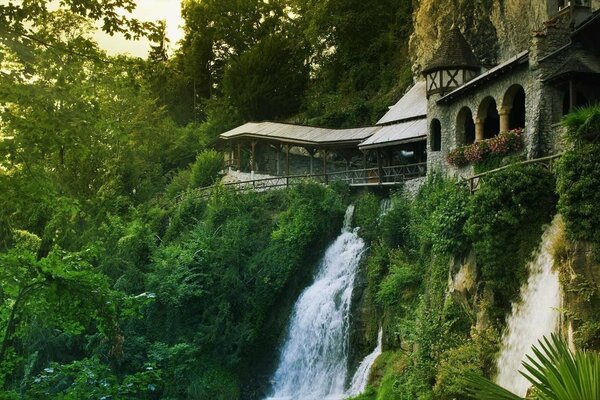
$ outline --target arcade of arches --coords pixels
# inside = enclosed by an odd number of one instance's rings
[[[506,91],[502,99],[501,105],[499,108],[496,101],[492,96],[486,96],[479,104],[475,118],[471,110],[468,106],[463,106],[458,113],[456,119],[456,137],[458,145],[468,145],[480,140],[492,138],[502,132],[525,127],[526,115],[526,96],[525,91],[521,85],[516,84],[509,87]],[[430,131],[432,136],[432,151],[434,148],[434,122],[438,120],[433,120]]]

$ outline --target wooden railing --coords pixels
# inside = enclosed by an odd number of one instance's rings
[[[565,153],[559,153],[557,154],[543,157],[524,161],[508,165],[494,169],[466,178],[470,192],[473,193],[479,189],[483,180],[488,176],[506,169],[517,165],[540,164],[551,170],[555,161],[556,160],[561,157]]]
[[[214,189],[218,187],[226,187],[233,188],[237,191],[261,191],[296,185],[306,180],[310,180],[326,184],[333,182],[344,182],[352,186],[385,185],[392,185],[404,182],[404,181],[426,175],[427,169],[426,163],[418,163],[405,165],[389,166],[380,168],[354,169],[324,173],[283,176],[277,176],[234,182],[225,183],[196,189],[199,194],[207,195]]]

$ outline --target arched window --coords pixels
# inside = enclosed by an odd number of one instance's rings
[[[502,127],[503,129],[510,130],[518,128],[524,128],[525,126],[526,115],[525,102],[525,91],[521,85],[515,84],[508,89],[505,94],[502,105],[503,112],[508,113],[507,117],[506,125]]]
[[[431,151],[432,151],[436,152],[441,150],[441,124],[439,120],[437,119],[433,119],[431,123],[430,130],[430,135]]]
[[[500,119],[499,114],[497,108],[496,101],[492,97],[488,96],[489,97],[484,98],[479,107],[477,116],[479,120],[483,123],[483,130],[482,135],[484,139],[488,139],[494,137],[499,133],[500,129]]]
[[[471,110],[465,106],[459,112],[457,116],[456,128],[457,140],[457,145],[466,145],[474,143],[475,139],[475,127]]]

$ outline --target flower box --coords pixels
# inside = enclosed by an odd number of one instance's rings
[[[470,145],[458,147],[447,154],[446,161],[450,164],[457,167],[462,167],[471,164],[477,164],[483,161],[491,155],[498,156],[503,156],[523,149],[523,139],[522,137],[523,129],[520,128],[501,133],[493,138],[479,141]]]

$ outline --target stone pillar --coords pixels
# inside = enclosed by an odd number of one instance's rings
[[[500,132],[507,132],[510,128],[510,115],[511,107],[505,106],[501,106],[503,107],[499,107],[498,111],[500,120],[499,123]]]
[[[480,141],[484,139],[484,127],[485,119],[480,118],[476,118],[475,121],[475,142]]]

